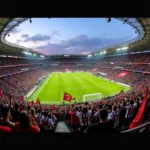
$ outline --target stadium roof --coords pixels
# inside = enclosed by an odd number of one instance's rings
[[[150,48],[150,18],[116,18],[123,22],[125,25],[125,23],[131,26],[136,29],[137,35],[138,36],[134,39],[125,43],[115,45],[112,47],[110,47],[106,48],[108,54],[114,53],[117,50],[115,49],[125,45],[128,45],[129,47],[128,51],[138,51],[149,50]],[[17,44],[10,43],[5,40],[5,36],[9,36],[9,34],[16,26],[31,18],[0,18],[0,34],[1,38],[0,43],[0,54],[3,55],[22,56],[23,56],[22,51],[26,51],[39,55],[43,55],[43,54],[36,51],[34,51],[25,47],[16,45]],[[99,52],[101,51],[100,49]]]
[[[29,49],[25,47],[16,45],[17,44],[10,43],[5,40],[5,36],[10,36],[11,31],[17,26],[25,21],[29,19],[30,18],[0,18],[0,34],[1,38],[0,43],[0,54],[3,55],[21,56],[23,56],[22,51],[26,50],[27,51],[38,55],[42,55],[44,54],[31,50],[33,49]]]
[[[149,50],[150,48],[150,18],[136,18],[136,19],[140,24],[142,28],[142,30],[139,26],[139,25],[136,26],[135,24],[136,29],[137,27],[137,32],[139,35],[140,36],[142,35],[143,37],[141,39],[129,44],[128,43],[129,48],[128,51],[137,52],[135,51],[140,51]],[[113,52],[117,50],[115,49],[120,47],[118,46],[110,49],[108,49],[109,54],[110,53],[114,53]]]

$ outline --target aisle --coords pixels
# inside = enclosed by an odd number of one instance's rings
[[[64,122],[59,122],[57,125],[55,132],[58,133],[59,131],[59,133],[63,132],[67,133],[66,132],[68,133],[71,132]]]

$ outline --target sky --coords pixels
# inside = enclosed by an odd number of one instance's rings
[[[65,54],[89,54],[93,52],[99,51],[103,49],[108,46],[111,46],[118,43],[127,41],[132,39],[137,36],[134,29],[133,29],[128,25],[114,18],[111,19],[111,22],[107,22],[105,18],[49,18],[32,18],[32,23],[28,20],[12,30],[9,35],[11,36],[6,36],[6,40],[12,43],[27,47],[28,48],[32,48],[33,50],[41,52],[46,55]]]

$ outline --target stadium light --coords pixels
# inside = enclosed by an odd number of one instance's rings
[[[24,51],[21,53],[28,55],[32,55],[32,53],[25,51]]]
[[[127,50],[129,48],[127,47],[122,47],[122,50]]]
[[[108,22],[111,22],[111,18],[106,18],[107,23]]]
[[[91,57],[93,55],[88,55],[88,57]]]
[[[44,58],[44,55],[40,55],[40,57]]]
[[[119,48],[115,50],[119,51],[122,50],[120,49],[122,48]]]

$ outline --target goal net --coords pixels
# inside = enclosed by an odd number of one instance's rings
[[[89,94],[83,95],[83,101],[85,102],[92,101],[101,100],[102,98],[102,94],[100,93],[92,93],[94,94]]]

